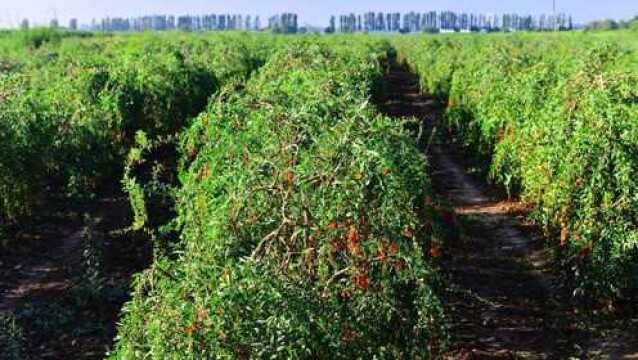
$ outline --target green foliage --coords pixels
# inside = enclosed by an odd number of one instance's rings
[[[586,30],[601,31],[625,30],[627,29],[636,30],[638,25],[638,16],[636,16],[630,20],[622,20],[618,21],[611,19],[606,19],[594,21],[586,25]]]
[[[6,248],[10,245],[10,241],[6,231],[5,226],[4,224],[0,223],[0,249]]]
[[[605,31],[616,30],[620,28],[622,26],[618,22],[612,19],[603,19],[605,20],[600,20],[594,21],[590,23],[587,25],[587,29],[597,31]]]
[[[0,313],[0,349],[2,349],[2,359],[15,360],[24,359],[26,354],[24,333],[22,327],[17,322],[15,316],[11,313]]]
[[[128,194],[131,206],[134,216],[134,221],[131,228],[136,231],[141,230],[148,223],[148,214],[146,209],[144,189],[132,175],[131,172],[134,167],[140,165],[144,160],[144,154],[148,152],[151,148],[147,135],[142,131],[139,131],[136,135],[136,146],[130,150],[126,164],[126,169],[123,181],[123,187]]]
[[[422,201],[430,189],[424,156],[418,151],[413,136],[392,120],[378,115],[369,102],[374,82],[381,76],[387,43],[343,39],[325,46],[320,40],[299,41],[276,53],[243,90],[218,95],[181,138],[181,186],[177,194],[178,220],[182,233],[178,260],[158,259],[149,270],[137,278],[133,300],[126,307],[113,358],[308,358],[351,358],[355,357],[406,358],[435,356],[445,346],[445,332],[441,306],[432,288],[438,276],[423,251],[439,240],[432,234],[432,225],[422,221],[427,210]]]
[[[570,35],[540,37],[531,35],[446,38],[442,41],[428,38],[401,40],[399,46],[408,62],[421,76],[428,92],[448,97],[448,125],[462,145],[487,159],[486,168],[492,179],[537,207],[534,217],[557,241],[557,254],[568,278],[573,281],[575,294],[582,298],[620,298],[636,294],[637,285],[633,280],[632,270],[638,262],[638,176],[638,77],[634,66],[636,53],[628,48],[629,43],[610,36]]]
[[[112,179],[121,177],[127,152],[133,147],[136,132],[142,130],[151,138],[174,135],[205,107],[209,97],[225,83],[248,77],[264,60],[269,46],[277,40],[243,34],[217,35],[206,37],[186,37],[180,34],[143,35],[81,39],[66,37],[56,31],[33,30],[23,36],[43,38],[47,41],[37,40],[37,49],[14,49],[6,63],[16,64],[6,74],[0,73],[0,150],[4,156],[0,160],[0,218],[7,223],[16,223],[17,219],[40,207],[47,193],[57,193],[88,197],[93,193],[114,185]],[[0,48],[12,42],[13,35],[0,41]]]
[[[79,273],[76,282],[77,286],[76,293],[77,300],[84,304],[92,301],[96,301],[104,297],[105,282],[104,265],[104,247],[103,240],[96,228],[96,221],[88,214],[84,214],[84,221],[85,225],[82,235],[80,263],[78,267]]]
[[[53,29],[47,28],[38,28],[30,30],[24,30],[17,33],[21,35],[23,44],[28,47],[35,49],[39,48],[45,44],[50,43],[58,44],[63,38],[67,36],[64,32]]]

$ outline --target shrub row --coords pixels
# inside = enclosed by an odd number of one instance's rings
[[[271,57],[268,63],[247,84],[245,90],[217,96],[181,138],[181,187],[177,196],[181,240],[176,259],[160,258],[135,281],[134,299],[125,307],[113,359],[152,358],[157,359],[234,358],[430,358],[444,347],[446,338],[441,306],[432,288],[438,277],[427,254],[438,245],[435,223],[427,220],[432,210],[426,200],[430,190],[425,158],[418,150],[413,136],[398,123],[378,114],[370,103],[371,89],[382,74],[387,43],[340,40],[325,44],[323,40],[297,40]]]
[[[403,57],[422,79],[423,90],[447,100],[448,125],[461,145],[488,160],[485,167],[492,180],[536,206],[534,217],[555,241],[559,261],[574,286],[574,294],[609,299],[635,297],[638,287],[638,92],[637,54],[623,34],[596,36],[581,34],[571,34],[550,36],[524,35],[442,38],[436,39],[427,37],[401,40],[398,46]]]
[[[55,37],[58,41],[47,42],[12,53],[14,63],[20,64],[16,69],[0,74],[0,164],[0,222],[11,223],[26,214],[46,198],[45,193],[91,193],[106,185],[117,185],[121,176],[124,157],[132,145],[135,133],[141,129],[152,137],[174,134],[205,108],[209,97],[227,82],[246,78],[263,63],[275,41],[271,38],[238,34],[201,37],[167,34],[103,37],[84,39]]]

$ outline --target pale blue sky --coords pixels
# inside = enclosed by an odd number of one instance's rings
[[[4,27],[18,24],[21,18],[28,18],[33,23],[45,24],[56,14],[62,24],[66,24],[71,17],[76,17],[83,23],[88,23],[93,18],[99,18],[107,16],[133,16],[147,14],[183,14],[224,13],[258,14],[264,17],[278,12],[287,11],[297,12],[300,16],[302,24],[326,25],[330,15],[349,12],[363,12],[368,10],[405,12],[409,11],[446,10],[493,13],[513,12],[534,14],[551,12],[552,0],[387,0],[314,0],[310,1],[280,0],[229,0],[225,1],[205,0],[42,0],[0,0],[0,26]],[[559,10],[573,15],[576,21],[583,22],[600,18],[628,18],[638,14],[638,0],[557,0]]]

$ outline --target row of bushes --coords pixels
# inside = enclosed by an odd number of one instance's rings
[[[174,134],[205,108],[210,96],[224,84],[236,80],[243,81],[262,64],[277,40],[269,37],[240,34],[187,37],[180,34],[148,35],[103,37],[84,39],[60,37],[59,41],[42,43],[36,49],[30,46],[14,51],[4,59],[6,63],[18,64],[10,71],[0,72],[0,157],[0,226],[14,223],[25,216],[51,193],[87,194],[99,190],[106,185],[118,186],[125,156],[133,143],[135,132],[142,130],[154,137]],[[11,36],[0,41],[11,41]]]
[[[217,96],[181,138],[180,187],[176,197],[181,240],[173,256],[156,259],[152,267],[137,277],[132,301],[125,306],[113,359],[152,358],[157,359],[234,358],[430,358],[444,347],[446,338],[441,306],[432,288],[438,276],[426,254],[438,244],[435,221],[423,221],[431,216],[430,204],[423,202],[430,190],[425,157],[418,151],[414,137],[400,124],[379,114],[370,103],[372,89],[383,73],[382,63],[388,50],[387,43],[345,38],[328,42],[312,38],[295,41],[276,53],[242,91]]]
[[[593,295],[599,299],[623,299],[638,295],[638,78],[635,47],[622,33],[597,36],[584,34],[491,36],[487,37],[415,38],[396,40],[403,58],[421,77],[423,90],[447,101],[447,124],[460,144],[486,161],[485,168],[491,179],[536,207],[534,217],[556,241],[558,259],[574,289],[574,295]]]

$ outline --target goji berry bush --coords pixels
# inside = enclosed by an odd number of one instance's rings
[[[431,210],[424,199],[431,195],[426,158],[417,148],[415,136],[397,121],[380,115],[370,100],[374,88],[383,73],[388,44],[384,41],[345,37],[338,40],[300,39],[278,51],[242,90],[213,98],[209,106],[180,138],[181,157],[180,184],[176,198],[180,239],[174,254],[156,260],[152,267],[137,278],[133,300],[126,306],[113,358],[324,358],[431,358],[443,349],[447,340],[442,307],[433,289],[438,279],[430,251],[438,241],[427,215]]]
[[[630,299],[638,293],[638,78],[636,43],[629,33],[620,32],[608,34],[514,35],[451,37],[425,37],[397,40],[397,46],[401,57],[420,75],[423,90],[447,102],[447,124],[458,144],[476,155],[490,179],[534,206],[536,210],[532,216],[546,231],[559,264],[576,297],[589,302]]]
[[[149,34],[130,36],[93,36],[44,30],[7,33],[0,40],[0,196],[0,228],[25,224],[33,210],[44,209],[49,195],[87,198],[107,187],[118,187],[126,155],[134,142],[134,134],[141,129],[152,137],[174,135],[205,107],[209,97],[229,82],[242,82],[262,65],[277,41],[274,37],[243,34],[218,34],[195,37],[185,34]]]

